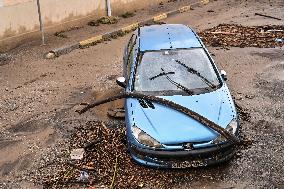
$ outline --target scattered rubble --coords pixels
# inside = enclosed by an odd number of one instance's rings
[[[224,47],[222,48],[231,47],[242,47],[240,48],[248,47],[271,48],[277,47],[281,47],[284,45],[283,41],[284,37],[284,26],[279,26],[275,25],[269,26],[256,26],[248,27],[239,25],[221,24],[217,26],[206,30],[199,33],[205,43],[210,46],[217,47]]]

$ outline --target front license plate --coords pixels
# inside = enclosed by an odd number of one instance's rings
[[[172,165],[172,168],[182,168],[197,167],[204,166],[206,165],[205,162],[201,161],[186,161],[182,162],[174,163]]]

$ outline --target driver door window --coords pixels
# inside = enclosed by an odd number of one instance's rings
[[[127,55],[125,61],[125,77],[128,81],[129,80],[131,69],[131,67],[135,57],[136,43],[136,38],[137,38],[134,34],[131,38],[127,47]]]

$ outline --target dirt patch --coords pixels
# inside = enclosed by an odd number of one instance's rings
[[[275,101],[283,100],[284,94],[284,82],[282,81],[275,80],[274,82],[270,82],[266,80],[262,79],[256,83],[256,86],[261,89],[261,90],[265,92],[263,93],[272,99],[277,100]]]
[[[21,158],[18,168],[19,171],[23,171],[28,169],[32,163],[33,161],[33,156],[32,154],[29,154],[25,155],[25,156]]]

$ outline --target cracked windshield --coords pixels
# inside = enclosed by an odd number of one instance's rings
[[[152,92],[171,91],[175,92],[186,91],[190,91],[194,94],[194,91],[211,90],[215,88],[220,84],[218,78],[210,61],[205,51],[201,48],[194,48],[192,49],[167,50],[159,51],[145,52],[137,68],[137,72],[135,80],[135,90],[138,91]]]

